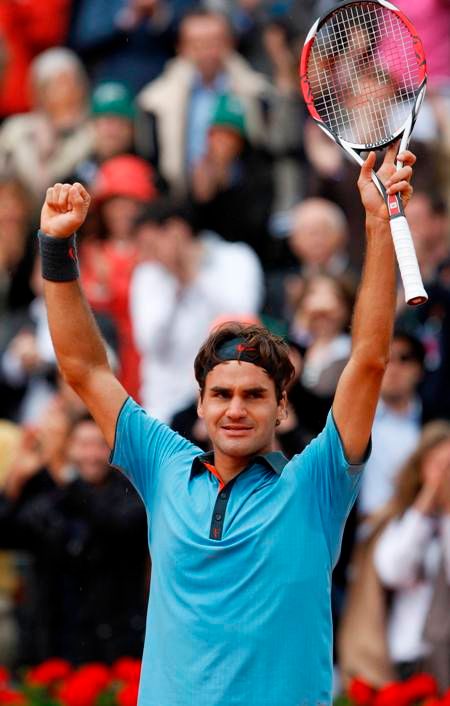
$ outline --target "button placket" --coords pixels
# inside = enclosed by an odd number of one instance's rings
[[[210,530],[210,539],[219,540],[222,538],[223,526],[227,504],[230,496],[230,491],[235,479],[233,479],[218,493],[212,514],[212,518]]]

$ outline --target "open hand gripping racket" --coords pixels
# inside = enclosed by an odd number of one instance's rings
[[[422,43],[414,27],[401,11],[385,0],[358,0],[340,5],[316,21],[307,35],[300,62],[300,76],[302,92],[310,114],[323,131],[346,151],[360,165],[364,164],[360,152],[381,149],[401,137],[399,151],[406,149],[424,94],[426,83],[426,65]],[[412,305],[421,304],[428,299],[422,281],[413,242],[400,197],[396,195],[389,195],[377,175],[372,171],[372,179],[386,203],[389,213],[391,230],[407,303]],[[397,160],[397,170],[403,165]]]

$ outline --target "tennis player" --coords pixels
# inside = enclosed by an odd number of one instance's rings
[[[48,190],[42,211],[39,237],[49,323],[58,362],[64,377],[86,403],[112,449],[111,463],[127,475],[142,497],[148,513],[148,537],[152,560],[152,580],[138,706],[330,706],[332,678],[331,572],[337,560],[345,521],[357,494],[363,465],[368,455],[371,428],[390,345],[396,298],[395,260],[386,207],[369,175],[376,158],[372,152],[361,169],[358,186],[367,217],[366,260],[354,314],[352,355],[340,379],[325,429],[302,453],[289,461],[273,449],[275,427],[286,415],[286,387],[293,373],[285,344],[262,327],[231,325],[213,332],[196,357],[195,370],[200,390],[198,412],[205,421],[214,450],[208,455],[147,414],[127,394],[110,369],[105,350],[79,284],[74,231],[85,221],[90,197],[81,184],[57,184]],[[390,193],[400,193],[406,205],[412,193],[410,182],[415,156],[408,151],[399,156],[405,165],[396,173],[394,146],[388,150],[378,173]]]

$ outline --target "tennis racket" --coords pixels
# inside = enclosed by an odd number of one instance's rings
[[[399,151],[406,149],[425,92],[426,80],[426,65],[423,47],[414,27],[401,11],[385,0],[359,0],[340,5],[316,21],[307,35],[300,60],[300,83],[306,105],[313,119],[325,133],[339,145],[361,166],[364,161],[360,152],[382,149],[401,137]],[[399,195],[389,195],[377,175],[372,170],[372,179],[387,205],[394,245],[407,303],[411,305],[421,304],[427,300],[409,227]],[[403,165],[397,159],[396,168]]]

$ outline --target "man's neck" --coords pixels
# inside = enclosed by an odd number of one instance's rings
[[[214,466],[218,474],[224,483],[227,484],[243,471],[256,456],[268,453],[273,450],[273,444],[271,447],[265,448],[247,456],[231,456],[222,452],[216,448],[214,450]]]
[[[214,454],[214,465],[218,474],[225,485],[235,478],[248,464],[251,457],[233,457],[223,454],[216,450]]]

